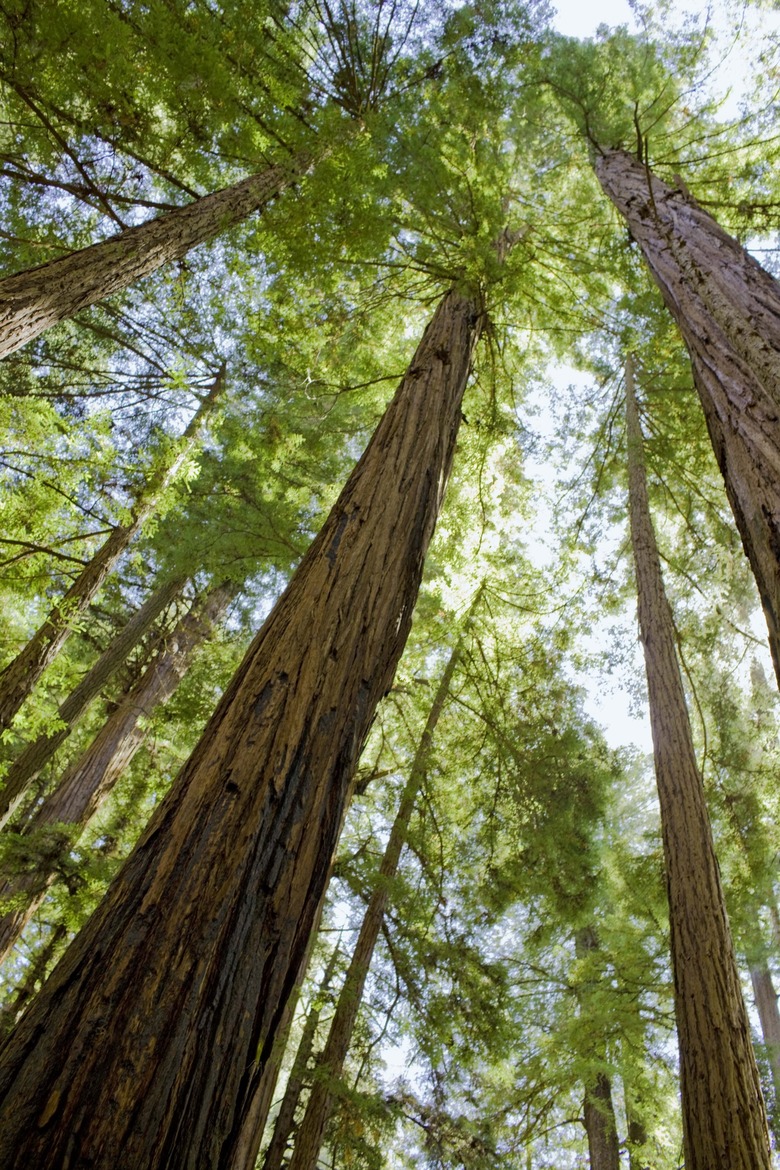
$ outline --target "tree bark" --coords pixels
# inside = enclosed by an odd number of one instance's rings
[[[780,1015],[777,997],[770,969],[765,962],[751,964],[750,973],[755,1003],[759,1018],[763,1040],[771,1072],[776,1102],[780,1103]]]
[[[222,586],[212,591],[202,604],[183,617],[172,634],[164,638],[160,653],[107,721],[92,743],[64,776],[56,788],[21,828],[26,835],[58,825],[85,826],[101,805],[143,744],[147,730],[142,720],[171,697],[191,665],[198,649],[209,636],[234,593],[233,587]],[[70,835],[64,833],[59,849],[54,841],[43,862],[33,872],[6,876],[0,883],[0,904],[13,907],[0,915],[0,963],[7,956],[57,876],[63,857],[70,845]]]
[[[196,748],[110,890],[4,1047],[0,1078],[0,1167],[114,1168],[117,1149],[134,1170],[228,1167],[245,1111],[260,1092],[288,999],[296,984],[323,892],[354,770],[379,699],[386,693],[407,637],[424,562],[451,465],[464,391],[483,315],[476,302],[452,289],[438,307],[390,406],[322,529],[250,649]]]
[[[285,1088],[271,1138],[263,1159],[262,1170],[282,1170],[283,1161],[295,1129],[295,1116],[305,1082],[307,1069],[313,1050],[324,998],[328,992],[334,975],[340,949],[335,947],[326,967],[323,978],[309,1008],[294,1061]]]
[[[583,1108],[583,1120],[588,1142],[590,1170],[620,1170],[620,1156],[616,1120],[610,1079],[605,1072],[599,1071],[585,1085]],[[598,940],[595,929],[591,926],[586,926],[577,931],[575,938],[575,952],[579,959],[598,949]],[[579,989],[578,996],[581,1011],[588,1012],[587,995]]]
[[[80,718],[130,653],[152,627],[157,618],[180,593],[185,583],[183,579],[172,579],[156,589],[122,629],[58,709],[58,720],[62,725],[55,732],[41,734],[25,748],[11,765],[3,780],[0,792],[0,829],[12,817],[24,796],[45,765],[67,739]]]
[[[415,754],[380,866],[377,881],[370,897],[323,1051],[317,1059],[312,1086],[303,1119],[298,1129],[288,1170],[315,1170],[325,1131],[334,1103],[334,1085],[339,1081],[349,1048],[371,961],[381,929],[388,900],[421,786],[425,778],[432,749],[434,732],[447,701],[453,676],[462,651],[462,637],[451,652],[440,681]]]
[[[700,773],[698,769],[676,650],[673,616],[665,594],[649,506],[639,418],[634,389],[632,361],[626,363],[626,384],[630,519],[637,585],[639,620],[645,658],[658,793],[660,804],[670,920],[676,1015],[679,1043],[685,1165],[688,1170],[708,1170],[728,1166],[730,1170],[769,1170],[771,1163],[767,1121],[724,901]]]
[[[668,187],[632,156],[614,149],[596,157],[596,172],[605,191],[626,220],[689,350],[695,382],[711,439],[740,535],[754,574],[768,626],[769,642],[777,677],[780,683],[780,393],[780,285],[684,191]]]
[[[0,733],[9,726],[47,667],[52,663],[72,632],[78,618],[90,603],[121,556],[155,510],[161,494],[175,477],[201,433],[204,423],[224,388],[225,368],[224,362],[206,398],[202,401],[177,445],[176,453],[171,462],[153,475],[131,510],[131,518],[129,524],[117,526],[23,649],[0,673]]]
[[[239,182],[81,250],[0,280],[0,358],[8,355],[63,319],[124,289],[172,261],[266,207],[311,166],[311,157],[301,154],[283,165],[274,165]]]

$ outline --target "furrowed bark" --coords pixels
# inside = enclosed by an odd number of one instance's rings
[[[295,1116],[306,1079],[307,1069],[313,1050],[324,999],[329,991],[339,955],[339,948],[335,947],[328,962],[321,982],[307,1014],[300,1040],[275,1122],[272,1136],[263,1159],[262,1170],[282,1170],[284,1158],[296,1128]]]
[[[133,1170],[222,1169],[231,1164],[233,1144],[241,1138],[243,1115],[260,1096],[289,997],[296,986],[321,900],[355,767],[379,699],[386,693],[408,634],[427,549],[451,466],[463,395],[482,318],[477,303],[452,289],[441,302],[383,419],[319,534],[248,652],[194,752],[105,898],[3,1048],[0,1076],[0,1167],[115,1169],[117,1149]]]
[[[698,769],[677,655],[673,617],[665,594],[648,499],[639,416],[634,391],[632,362],[626,363],[626,378],[630,521],[637,583],[639,622],[645,657],[656,774],[660,805],[670,918],[676,1020],[678,1028],[684,1145],[686,1170],[710,1170],[727,1165],[730,1170],[769,1170],[771,1162],[767,1121],[724,901],[701,777]]]
[[[630,154],[612,149],[597,157],[594,168],[606,193],[626,220],[689,350],[697,391],[743,545],[755,576],[768,627],[769,642],[777,677],[780,684],[780,401],[780,285],[684,191],[668,187]]]
[[[153,475],[133,507],[130,522],[116,527],[20,653],[0,672],[0,732],[8,728],[35,685],[67,641],[79,617],[90,603],[119,559],[157,507],[161,493],[173,480],[201,434],[206,419],[214,407],[224,388],[225,368],[224,362],[208,394],[199,407],[178,443],[176,454],[171,463]]]
[[[309,169],[312,159],[302,154],[286,163],[272,166],[233,185],[200,198],[187,205],[126,230],[102,242],[0,280],[0,358],[10,354],[58,322],[122,290],[257,212],[262,210]]]
[[[610,1078],[600,1070],[585,1086],[583,1106],[583,1123],[587,1134],[590,1164],[590,1170],[620,1170],[619,1144]],[[575,938],[575,952],[578,958],[583,958],[589,953],[598,949],[598,939],[593,926],[587,926],[577,931]],[[586,987],[577,990],[581,1011],[588,1012]]]
[[[392,882],[397,873],[399,862],[421,786],[425,778],[433,744],[433,735],[447,701],[453,676],[462,651],[462,637],[452,651],[441,678],[418,745],[379,869],[378,879],[370,897],[328,1034],[325,1046],[317,1061],[311,1090],[304,1115],[297,1132],[288,1170],[315,1170],[325,1131],[334,1103],[334,1090],[340,1078],[351,1041],[372,957],[381,930]]]
[[[27,746],[12,764],[2,782],[0,793],[0,829],[12,817],[29,788],[49,760],[67,739],[80,718],[130,653],[152,627],[159,616],[180,593],[185,583],[183,579],[173,579],[158,588],[125,625],[77,686],[58,708],[58,719],[63,725],[52,733],[43,733]]]
[[[223,586],[212,591],[204,601],[181,619],[173,633],[165,637],[159,654],[104,725],[92,743],[63,777],[60,783],[22,827],[22,832],[29,834],[48,826],[85,826],[101,805],[143,744],[147,731],[142,719],[170,698],[189,669],[199,648],[211,634],[235,591],[233,587]],[[63,853],[70,847],[70,835],[64,835],[61,849],[47,853],[46,862],[30,873],[0,879],[0,904],[13,907],[0,915],[0,962],[7,956],[57,876]]]

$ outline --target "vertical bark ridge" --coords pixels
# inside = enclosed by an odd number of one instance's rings
[[[687,1170],[769,1170],[771,1162],[767,1121],[718,869],[701,776],[698,769],[676,648],[673,617],[665,592],[648,499],[641,430],[634,389],[632,361],[626,362],[626,400],[631,534],[636,573],[640,630],[644,650],[669,902],[676,1017],[678,1030],[685,1162]]]
[[[159,616],[180,595],[185,583],[184,579],[172,579],[157,588],[126,624],[58,709],[58,719],[62,726],[52,733],[44,732],[28,745],[12,763],[2,782],[0,793],[0,829],[4,826],[17,809],[26,792],[46,764],[66,740],[81,717],[132,650],[152,627]]]
[[[780,683],[780,411],[780,285],[688,195],[665,184],[628,153],[612,149],[596,158],[596,172],[607,195],[625,218],[687,346],[709,433],[742,541],[755,576],[767,622],[770,647],[777,677]]]
[[[287,1001],[296,985],[325,884],[354,770],[378,701],[388,689],[409,630],[425,557],[451,465],[463,395],[483,317],[478,303],[452,289],[439,305],[390,406],[321,531],[251,647],[196,748],[109,892],[5,1045],[0,1076],[0,1168],[46,1164],[48,1170],[85,1165],[114,1170],[117,1149],[135,1170],[229,1167],[245,1111],[261,1091]]]
[[[84,827],[101,805],[143,744],[147,729],[142,720],[170,698],[193,662],[196,652],[209,636],[236,590],[231,586],[221,586],[211,591],[204,601],[183,617],[173,632],[164,638],[160,652],[104,725],[88,748],[66,772],[55,789],[21,827],[25,834],[60,825]],[[32,872],[0,879],[0,962],[5,959],[56,878],[63,852],[69,847],[70,835],[64,835],[60,850],[55,850]],[[3,903],[12,907],[2,913]]]
[[[317,1060],[313,1081],[304,1116],[298,1129],[288,1170],[315,1170],[326,1128],[334,1104],[334,1087],[340,1078],[350,1045],[372,958],[382,926],[393,880],[397,874],[399,862],[421,786],[425,778],[432,750],[434,733],[448,699],[453,676],[461,656],[465,632],[472,619],[481,589],[471,608],[464,631],[450,655],[437,688],[409,773],[381,862],[376,883],[370,897],[333,1017],[325,1046]]]
[[[213,409],[225,386],[225,366],[224,362],[206,398],[202,401],[178,443],[173,458],[150,478],[131,510],[129,523],[115,527],[107,538],[23,649],[0,673],[0,733],[9,726],[38,681],[65,644],[80,616],[95,596],[118,561],[157,507],[161,494],[175,478],[199,437],[207,418]]]
[[[0,280],[0,358],[7,356],[61,320],[132,285],[153,272],[266,207],[309,168],[313,160],[307,155],[299,155],[285,164],[272,165],[261,172],[113,236],[104,241]]]

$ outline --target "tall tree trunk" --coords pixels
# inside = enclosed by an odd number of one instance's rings
[[[311,1091],[303,1118],[296,1136],[289,1170],[315,1170],[326,1127],[332,1111],[335,1085],[340,1079],[352,1036],[374,950],[380,933],[388,900],[421,786],[425,778],[432,749],[434,732],[447,701],[453,676],[462,651],[461,638],[451,653],[441,678],[415,754],[380,866],[375,886],[370,897],[323,1051],[317,1060]]]
[[[613,1103],[611,1081],[605,1072],[599,1070],[585,1086],[583,1109],[583,1120],[588,1142],[590,1170],[620,1170],[620,1157],[615,1112]],[[577,931],[575,938],[575,950],[577,957],[581,959],[598,949],[598,939],[593,926],[587,926]],[[588,996],[582,989],[579,994],[580,1010],[588,1014]]]
[[[16,988],[16,993],[0,1008],[0,1038],[9,1032],[20,1015],[35,996],[39,983],[43,981],[47,971],[61,943],[66,939],[68,931],[65,923],[60,923],[50,931],[48,939],[39,949],[26,970],[23,983]]]
[[[769,641],[777,677],[780,683],[780,428],[780,285],[681,188],[669,188],[631,155],[614,149],[597,157],[595,167],[604,190],[626,219],[686,343],[692,362],[694,379],[735,519],[756,579],[768,627]]]
[[[478,303],[451,289],[437,309],[395,396],[322,529],[250,649],[196,748],[102,903],[4,1046],[0,1080],[0,1168],[44,1165],[50,1170],[89,1164],[93,1170],[114,1170],[117,1149],[135,1170],[226,1167],[244,1114],[260,1091],[289,997],[296,985],[325,885],[353,774],[378,701],[387,691],[408,634],[426,553],[450,469],[463,395],[482,318]]]
[[[645,657],[656,774],[660,804],[670,919],[676,1017],[679,1040],[684,1147],[686,1170],[710,1170],[728,1166],[730,1170],[769,1170],[771,1163],[767,1122],[719,875],[701,777],[697,765],[676,648],[673,618],[664,590],[657,547],[650,512],[631,360],[626,364],[626,383],[630,518],[637,584],[639,621]]]
[[[83,827],[95,813],[129,765],[146,738],[146,728],[142,719],[170,698],[191,665],[198,649],[209,636],[235,591],[232,586],[222,586],[211,591],[204,601],[181,619],[173,633],[165,637],[159,654],[107,721],[92,743],[63,777],[60,783],[22,827],[24,834],[32,834],[47,827],[63,825]],[[0,916],[0,962],[6,957],[57,876],[63,853],[68,849],[71,837],[64,833],[61,847],[47,850],[45,861],[31,872],[7,877],[0,884],[0,903],[13,907]]]
[[[115,528],[24,648],[0,673],[0,732],[8,727],[46,669],[52,663],[70,635],[78,619],[100,588],[113,567],[154,511],[165,488],[172,482],[200,435],[205,421],[223,390],[225,379],[224,362],[207,396],[201,403],[178,443],[175,458],[152,476],[132,509],[130,523]]]
[[[262,1170],[282,1170],[283,1161],[295,1129],[295,1115],[305,1082],[307,1069],[312,1054],[324,1000],[328,992],[334,975],[340,948],[334,947],[317,992],[307,1014],[300,1040],[274,1125],[272,1136],[263,1159]]]
[[[750,972],[755,1004],[759,1017],[763,1041],[770,1066],[776,1102],[780,1103],[780,1012],[778,1012],[778,1001],[771,973],[767,963],[764,961],[750,965]]]
[[[231,186],[202,197],[182,207],[125,230],[100,243],[0,280],[0,358],[8,355],[61,320],[131,285],[267,206],[310,167],[312,159],[306,155],[300,155],[283,164],[274,165]]]
[[[68,737],[80,718],[130,653],[152,627],[159,616],[180,593],[185,583],[183,579],[172,579],[156,589],[122,629],[58,709],[58,719],[61,725],[55,732],[41,734],[25,748],[9,768],[2,782],[0,793],[0,829],[5,825],[42,769]]]

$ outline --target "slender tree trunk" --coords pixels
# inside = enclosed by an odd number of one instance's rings
[[[780,385],[780,285],[682,189],[670,189],[632,156],[622,151],[608,151],[596,159],[596,171],[606,193],[626,219],[686,343],[691,358],[695,382],[736,522],[755,576],[768,627],[769,641],[777,677],[780,683]]]
[[[651,1170],[645,1158],[641,1153],[641,1149],[645,1146],[648,1140],[648,1133],[642,1120],[635,1116],[629,1114],[627,1118],[627,1145],[629,1157],[629,1170]]]
[[[755,1004],[759,1017],[763,1041],[770,1066],[776,1101],[780,1104],[780,1012],[778,1012],[778,1001],[770,969],[765,961],[750,965],[750,972]]]
[[[224,387],[225,369],[224,363],[207,396],[200,405],[177,445],[177,452],[170,464],[153,475],[132,510],[130,523],[116,527],[24,648],[5,668],[0,675],[0,732],[8,727],[46,669],[52,663],[70,635],[78,619],[100,588],[114,566],[156,508],[161,494],[173,480],[199,437],[206,418],[213,408]]]
[[[329,990],[334,975],[340,948],[334,947],[322,980],[309,1008],[297,1051],[286,1085],[285,1090],[275,1122],[272,1137],[264,1156],[261,1170],[282,1170],[283,1161],[295,1129],[295,1116],[305,1082],[307,1069],[312,1053],[325,997]]]
[[[634,391],[632,362],[626,365],[627,421],[631,532],[637,583],[639,620],[645,657],[658,792],[660,801],[669,908],[677,1026],[679,1039],[683,1127],[686,1170],[769,1170],[771,1163],[767,1122],[719,875],[701,778],[697,765],[677,655],[673,619],[664,588],[648,500],[638,411]]]
[[[17,987],[16,992],[3,1006],[0,1012],[0,1038],[7,1034],[26,1007],[32,1000],[37,992],[38,984],[42,982],[51,963],[60,945],[67,936],[67,927],[61,922],[51,931],[47,940],[39,949],[27,969],[23,983]]]
[[[54,732],[41,734],[27,746],[12,764],[3,780],[0,792],[0,829],[4,826],[17,809],[20,802],[45,765],[67,739],[80,718],[134,648],[152,627],[159,616],[180,593],[185,583],[183,579],[173,579],[157,588],[127,623],[59,708],[58,719],[62,725]]]
[[[289,1170],[315,1170],[326,1127],[332,1111],[335,1085],[339,1081],[350,1044],[372,957],[381,929],[388,900],[421,786],[425,778],[432,748],[434,732],[448,699],[451,683],[462,649],[461,639],[451,653],[439,684],[414,757],[379,870],[377,881],[370,898],[331,1024],[325,1046],[317,1061],[311,1091],[303,1118],[296,1136]]]
[[[620,1170],[620,1156],[615,1113],[610,1079],[605,1072],[599,1070],[585,1086],[583,1109],[583,1121],[587,1136],[591,1170]],[[596,932],[591,925],[577,931],[575,938],[575,951],[578,958],[583,958],[599,948]],[[588,1013],[588,995],[581,991],[579,997],[581,1011]]]
[[[382,421],[321,530],[249,651],[193,753],[106,896],[4,1047],[0,1083],[0,1167],[114,1169],[118,1150],[134,1170],[229,1167],[245,1113],[260,1092],[289,997],[296,986],[320,903],[354,771],[380,697],[386,693],[407,637],[427,550],[451,465],[464,391],[482,318],[478,304],[452,289],[442,300]]]
[[[181,619],[173,633],[163,639],[161,651],[107,721],[92,743],[64,776],[56,788],[23,826],[22,831],[29,835],[48,827],[63,825],[85,827],[131,762],[146,738],[146,728],[142,720],[170,698],[191,665],[198,649],[209,636],[234,593],[233,586],[222,586],[212,591],[204,601]],[[47,851],[45,861],[32,872],[8,877],[0,882],[0,903],[13,907],[0,916],[0,962],[7,956],[57,876],[63,853],[68,849],[72,835],[64,833],[61,848]]]
[[[309,169],[312,159],[302,154],[283,165],[274,165],[237,183],[111,237],[105,241],[0,280],[0,358],[8,355],[63,319],[134,284],[146,276],[264,208]]]

